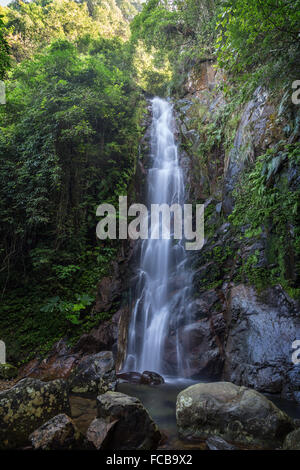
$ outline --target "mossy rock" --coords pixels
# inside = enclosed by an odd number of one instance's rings
[[[9,380],[17,377],[18,373],[18,369],[14,366],[10,364],[0,364],[0,379]]]
[[[0,392],[0,449],[18,449],[25,446],[30,445],[29,435],[50,419],[59,414],[63,413],[68,415],[71,413],[70,408],[67,383],[62,380],[57,380],[49,382],[43,382],[37,379],[29,378],[25,378],[8,390]]]

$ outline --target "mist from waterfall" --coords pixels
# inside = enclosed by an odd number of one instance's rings
[[[149,239],[140,241],[141,245],[140,261],[134,295],[134,305],[129,327],[127,355],[123,370],[141,372],[149,370],[164,374],[180,377],[184,376],[189,364],[184,354],[184,347],[180,333],[180,325],[184,325],[187,312],[187,305],[192,284],[191,273],[188,268],[188,259],[183,240],[174,240],[171,235],[171,239]],[[174,122],[172,105],[165,100],[156,97],[152,101],[151,156],[151,167],[148,171],[147,178],[147,205],[164,203],[171,205],[175,203],[183,205],[185,198],[184,175],[179,163],[178,148],[175,142],[174,131]],[[156,229],[152,225],[151,230]],[[161,230],[161,219],[159,222]]]

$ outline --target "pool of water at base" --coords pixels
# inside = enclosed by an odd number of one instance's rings
[[[175,411],[176,407],[176,400],[178,393],[189,386],[200,382],[199,380],[195,381],[189,381],[182,379],[173,379],[167,378],[164,384],[157,386],[123,383],[118,384],[117,391],[139,398],[153,419],[157,424],[163,436],[163,440],[160,449],[190,450],[194,449],[203,450],[207,448],[204,442],[193,442],[181,440],[178,436]],[[71,402],[72,416],[79,429],[85,434],[89,425],[96,416],[96,402],[95,398],[84,398],[76,396],[71,396]],[[272,401],[281,409],[293,418],[300,419],[300,406],[293,402],[269,395],[266,396]],[[206,380],[201,380],[201,382],[206,382]]]

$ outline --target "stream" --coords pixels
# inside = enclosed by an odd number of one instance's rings
[[[178,393],[189,386],[199,382],[189,380],[179,379],[157,386],[141,385],[137,384],[123,383],[118,384],[117,391],[139,398],[151,416],[158,426],[163,436],[163,442],[159,448],[163,449],[186,450],[205,450],[206,446],[204,442],[193,442],[182,440],[178,437],[176,422],[176,400]],[[77,396],[71,396],[70,403],[71,401],[72,416],[78,427],[81,431],[85,433],[90,423],[96,416],[96,397],[84,398]],[[300,405],[290,401],[274,396],[268,394],[267,396],[273,403],[290,416],[295,419],[300,419]]]

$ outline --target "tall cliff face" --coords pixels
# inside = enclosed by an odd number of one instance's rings
[[[204,62],[191,71],[180,99],[176,103],[179,137],[190,162],[190,201],[205,203],[205,246],[194,259],[194,279],[195,297],[199,307],[194,325],[190,325],[193,340],[190,347],[194,360],[194,374],[220,375],[227,380],[266,392],[275,393],[300,402],[300,368],[292,362],[293,342],[300,337],[300,306],[296,299],[299,293],[299,214],[297,202],[300,188],[299,154],[299,133],[300,109],[291,102],[292,90],[269,90],[258,87],[246,101],[237,89],[225,97],[220,90],[227,78],[216,72],[212,62]]]

